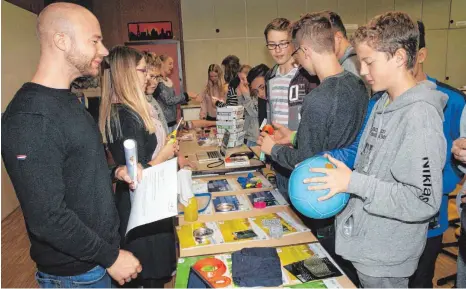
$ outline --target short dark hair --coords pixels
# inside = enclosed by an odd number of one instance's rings
[[[418,27],[408,14],[403,12],[387,12],[375,17],[367,24],[358,28],[351,39],[353,46],[357,46],[358,44],[365,43],[372,48],[378,51],[387,53],[392,58],[398,49],[405,49],[408,58],[406,63],[407,69],[413,69],[417,53],[419,40],[419,31]]]
[[[234,55],[229,55],[223,59],[222,63],[221,63],[224,67],[224,73],[225,81],[228,83],[234,79],[237,75],[240,70],[241,64],[240,66],[240,61],[238,57]]]
[[[303,16],[297,21],[293,24],[292,29],[292,38],[295,43],[301,39],[308,39],[312,44],[312,49],[318,53],[327,52],[335,52],[335,45],[334,34],[330,20],[321,13],[308,13]]]
[[[284,18],[275,18],[267,25],[264,31],[264,35],[267,42],[268,38],[268,33],[272,30],[279,31],[290,32],[291,24],[291,23],[288,19]]]
[[[419,49],[424,48],[426,47],[425,34],[425,27],[423,22],[419,20],[417,21],[419,33]]]
[[[347,32],[345,27],[340,16],[336,13],[332,11],[327,11],[329,10],[321,12],[323,13],[327,16],[331,24],[333,29],[342,33],[345,38],[347,38]]]
[[[267,65],[263,64],[259,64],[251,69],[248,74],[247,76],[247,80],[250,85],[257,77],[265,77],[270,68]]]

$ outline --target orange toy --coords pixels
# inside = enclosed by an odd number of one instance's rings
[[[269,135],[273,135],[274,133],[274,129],[272,125],[268,124],[264,126],[262,130],[264,132],[268,133]]]
[[[192,267],[197,271],[215,288],[223,288],[229,286],[231,283],[231,278],[226,276],[222,276],[226,271],[226,266],[221,260],[214,258],[207,258],[197,261]]]

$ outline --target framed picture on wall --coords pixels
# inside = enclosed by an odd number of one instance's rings
[[[172,21],[158,21],[156,22],[142,22],[128,23],[128,37],[129,41],[143,41],[154,40],[173,39],[172,26]]]

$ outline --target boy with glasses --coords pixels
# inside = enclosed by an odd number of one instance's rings
[[[265,77],[266,85],[266,95],[267,99],[266,103],[267,119],[268,123],[277,124],[292,130],[297,130],[301,118],[300,113],[301,107],[305,96],[319,84],[318,77],[309,75],[303,68],[298,68],[291,54],[293,53],[294,47],[291,41],[291,23],[288,19],[282,18],[276,18],[265,27],[264,34],[267,48],[276,64]],[[288,181],[291,171],[277,163],[273,161],[272,166],[276,172],[277,186],[282,195],[288,200]]]

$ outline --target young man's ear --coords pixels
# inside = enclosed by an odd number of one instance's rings
[[[425,48],[421,48],[418,52],[417,55],[417,57],[416,61],[421,64],[425,62],[426,58],[427,58],[428,52],[427,48],[423,47]]]
[[[399,48],[401,49],[397,49],[393,57],[398,67],[405,65],[406,65],[408,59],[406,50]]]
[[[338,44],[341,42],[344,37],[343,33],[340,31],[336,31],[334,35],[335,43]]]
[[[304,55],[304,56],[305,59],[309,59],[310,58],[311,50],[309,47],[305,46],[301,46],[302,51]]]

